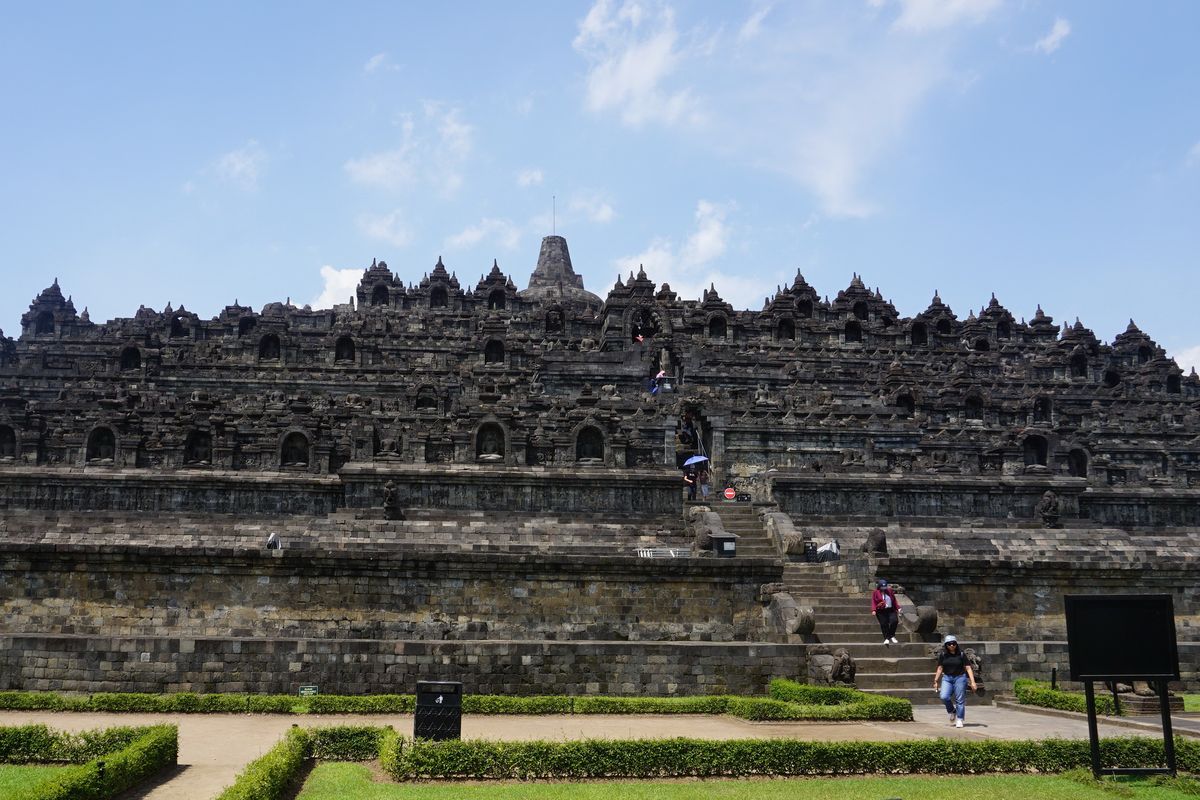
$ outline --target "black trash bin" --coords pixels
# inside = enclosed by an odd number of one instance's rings
[[[803,560],[807,562],[817,562],[817,546],[815,541],[804,541],[803,548]]]
[[[414,729],[414,738],[433,740],[455,740],[461,738],[462,682],[443,682],[419,681],[417,684]]]
[[[717,534],[715,533],[710,536],[713,548],[714,555],[719,558],[732,558],[736,556],[736,543],[737,535],[729,532],[725,532]]]

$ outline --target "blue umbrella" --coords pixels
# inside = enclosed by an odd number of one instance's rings
[[[684,462],[684,466],[689,466],[698,463],[704,462],[709,460],[708,456],[696,455],[691,457]]]

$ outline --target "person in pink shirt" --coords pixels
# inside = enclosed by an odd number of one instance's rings
[[[876,616],[882,632],[884,645],[898,644],[895,634],[898,623],[899,609],[898,603],[894,592],[886,580],[880,579],[872,594],[871,603],[872,615]]]

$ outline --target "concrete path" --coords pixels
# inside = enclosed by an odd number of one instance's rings
[[[946,737],[980,739],[1087,738],[1086,720],[1076,717],[1054,716],[995,706],[969,706],[964,729],[953,728],[940,706],[914,707],[915,722],[754,723],[727,716],[674,715],[572,715],[525,717],[464,716],[463,738],[507,740],[606,738],[659,738],[681,736],[706,739],[760,738],[793,738],[814,741],[888,741]],[[176,723],[180,733],[180,767],[154,787],[128,795],[121,800],[209,800],[230,784],[245,765],[272,748],[293,724],[311,727],[338,725],[391,725],[404,734],[412,732],[412,715],[331,715],[327,716],[243,715],[89,714],[0,711],[0,726],[40,723],[57,729],[75,731],[125,725]],[[1162,735],[1154,724],[1141,730],[1101,724],[1100,736]]]

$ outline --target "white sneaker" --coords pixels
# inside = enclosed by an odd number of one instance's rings
[[[885,645],[890,645],[891,641],[890,639],[885,638],[882,643]]]
[[[958,728],[963,728],[964,724],[962,719],[957,719],[955,722],[955,727]]]
[[[949,716],[949,722],[953,723],[957,721],[956,715],[953,713],[951,713],[947,716]]]
[[[890,643],[895,644],[899,643],[898,642],[898,641],[895,637],[891,637],[890,639]]]

